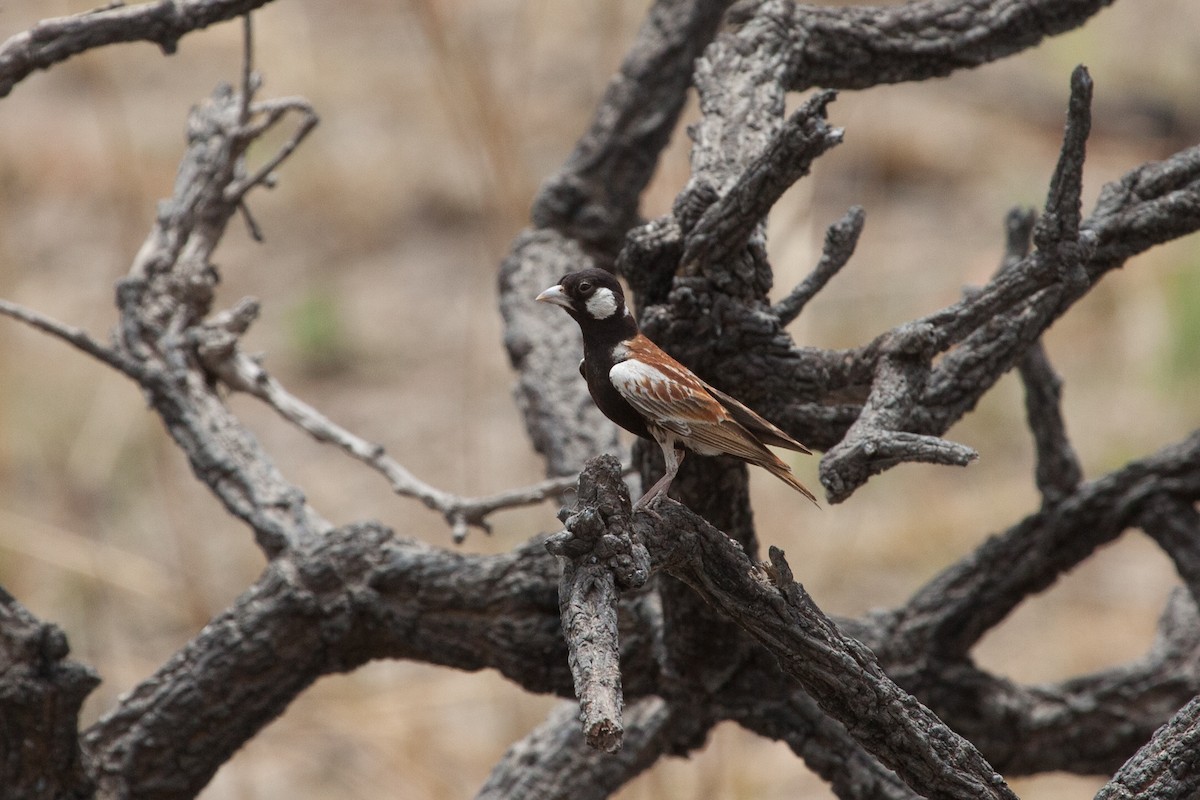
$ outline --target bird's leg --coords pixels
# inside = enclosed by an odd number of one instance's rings
[[[644,493],[634,505],[633,510],[638,510],[652,503],[661,495],[665,495],[677,473],[684,456],[684,450],[676,449],[673,442],[664,443],[660,442],[666,466],[666,471],[663,477]]]

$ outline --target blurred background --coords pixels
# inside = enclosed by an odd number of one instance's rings
[[[267,241],[256,245],[236,219],[219,253],[222,308],[249,294],[263,300],[263,315],[246,340],[288,388],[358,434],[383,444],[416,475],[451,492],[481,495],[542,478],[515,411],[496,304],[496,265],[525,221],[533,192],[569,153],[645,13],[646,0],[420,0],[345,4],[277,1],[255,16],[257,61],[268,96],[301,95],[313,102],[323,122],[281,171],[277,190],[252,194],[250,204]],[[847,136],[777,207],[769,228],[779,296],[815,265],[825,228],[855,203],[867,208],[867,224],[855,258],[791,328],[798,342],[831,347],[855,346],[894,324],[954,302],[966,286],[984,282],[1000,261],[1004,212],[1014,206],[1040,206],[1056,159],[1072,67],[1085,62],[1095,81],[1094,127],[1085,182],[1085,213],[1105,181],[1200,140],[1200,6],[1190,0],[1124,0],[1077,31],[1003,62],[934,82],[843,93],[829,112]],[[199,484],[133,385],[75,350],[0,318],[0,582],[41,618],[65,628],[76,656],[104,676],[83,710],[87,725],[154,669],[256,578],[264,563],[249,534]],[[173,183],[188,109],[241,69],[240,24],[230,23],[185,37],[171,58],[146,43],[101,49],[26,79],[0,106],[0,295],[105,338],[115,320],[113,293]],[[556,700],[527,694],[493,673],[467,674],[409,663],[381,663],[319,682],[217,774],[202,798],[470,798],[505,747],[536,725]],[[948,564],[1037,507],[1020,384],[1010,375],[949,435],[982,453],[967,470],[906,465],[875,479],[844,504],[814,512],[766,473],[753,472],[761,540],[785,548],[798,577],[827,612],[849,616],[900,603]],[[1200,424],[1200,241],[1194,236],[1146,254],[1109,277],[1048,334],[1047,350],[1065,381],[1065,419],[1090,479],[1182,437]],[[1139,532],[1131,532],[1004,621],[975,651],[983,666],[1023,682],[1053,681],[1131,660],[1145,651],[1167,593],[1178,583],[1168,559]],[[322,514],[336,522],[378,517],[402,534],[453,547],[443,521],[416,502],[391,496],[383,479],[306,437],[248,398],[232,397],[231,404]],[[830,792],[785,748],[725,724],[693,759],[664,761],[621,791],[620,798],[829,798]],[[463,550],[495,553],[558,525],[550,504],[496,516],[494,536],[471,535]],[[663,214],[688,176],[688,143],[680,132],[663,159],[642,211]],[[0,7],[0,38],[25,30],[41,17],[85,11],[89,3],[11,0]],[[1022,798],[1091,798],[1099,779],[1052,775],[1012,781]],[[795,462],[805,481],[816,484],[816,458]]]

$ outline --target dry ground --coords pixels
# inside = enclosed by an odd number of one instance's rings
[[[268,95],[301,94],[315,103],[323,123],[283,171],[279,188],[251,200],[267,242],[257,246],[236,223],[220,253],[225,305],[247,294],[262,298],[265,313],[248,340],[284,384],[347,426],[378,441],[426,480],[461,493],[485,493],[542,477],[515,414],[495,303],[495,270],[540,180],[566,156],[639,21],[646,2],[521,0],[325,3],[277,2],[256,16],[258,60]],[[781,203],[770,225],[780,293],[814,265],[824,228],[853,203],[868,208],[859,254],[792,329],[798,341],[827,346],[857,345],[889,325],[954,301],[964,285],[983,281],[999,260],[1003,212],[1015,204],[1039,204],[1055,159],[1071,67],[1086,62],[1096,82],[1095,126],[1084,202],[1127,168],[1195,142],[1200,128],[1200,6],[1192,0],[1123,0],[1078,31],[1016,58],[942,81],[844,94],[830,109],[847,138]],[[62,345],[0,319],[0,582],[40,616],[64,626],[76,654],[105,677],[84,710],[87,723],[151,671],[253,580],[263,562],[250,537],[200,486],[131,385]],[[142,44],[93,52],[24,81],[0,108],[0,295],[103,335],[114,321],[113,288],[149,227],[156,199],[169,194],[188,107],[238,73],[240,28],[231,23],[185,38],[174,57]],[[405,663],[382,663],[319,683],[221,770],[202,798],[462,798],[471,796],[503,749],[537,723],[553,700],[527,695],[493,674],[466,674]],[[907,465],[875,480],[845,504],[815,512],[767,475],[754,477],[762,540],[785,547],[799,577],[827,612],[850,615],[900,602],[941,568],[1036,505],[1019,385],[1010,377],[949,435],[980,450],[982,459],[964,471]],[[1200,242],[1194,237],[1149,254],[1108,279],[1047,337],[1050,356],[1066,380],[1065,415],[1090,478],[1183,435],[1200,424]],[[1022,681],[1050,681],[1128,660],[1144,651],[1174,574],[1165,556],[1133,532],[1008,619],[976,651],[983,665]],[[244,398],[233,404],[322,513],[338,522],[377,516],[403,534],[449,544],[441,520]],[[826,798],[828,792],[787,749],[726,725],[693,760],[663,763],[622,791],[620,798]],[[468,551],[500,551],[557,523],[549,505],[499,516],[494,537],[469,539]],[[645,203],[647,216],[663,212],[687,176],[687,145],[679,134]],[[0,38],[24,29],[40,17],[84,10],[88,3],[11,0],[0,7]],[[1046,775],[1013,783],[1022,798],[1090,798],[1098,780]],[[798,467],[813,480],[816,460]]]

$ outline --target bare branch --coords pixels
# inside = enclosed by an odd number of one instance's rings
[[[84,330],[56,321],[33,310],[7,300],[0,299],[0,314],[16,319],[69,344],[135,380],[144,379],[144,371],[139,363],[119,351],[101,344],[94,339]]]
[[[971,744],[954,733],[917,701],[889,680],[867,648],[843,635],[795,581],[781,551],[771,548],[771,565],[764,571],[755,567],[737,543],[676,502],[664,502],[656,515],[638,514],[634,521],[656,567],[682,580],[779,658],[781,668],[819,702],[824,711],[843,723],[858,742],[921,794],[933,798],[984,797],[1013,798],[1011,791]],[[609,484],[615,487],[620,474],[610,469]]]
[[[461,543],[466,537],[470,525],[490,531],[487,517],[496,511],[539,503],[575,488],[575,477],[558,478],[480,498],[467,498],[444,491],[424,482],[387,454],[383,446],[365,440],[333,422],[319,411],[288,392],[260,363],[243,352],[238,342],[258,313],[258,302],[245,298],[234,308],[217,314],[191,332],[196,351],[206,370],[231,390],[247,393],[265,402],[284,418],[301,428],[318,441],[332,444],[385,477],[398,495],[412,497],[442,514],[452,529],[454,540]]]
[[[68,658],[69,648],[65,634],[57,626],[40,622],[12,596],[0,588],[0,741],[5,742],[6,757],[0,761],[0,783],[9,797],[84,797],[91,791],[90,781],[77,739],[80,709],[85,699],[101,681],[92,669]]]
[[[305,540],[269,565],[256,584],[84,733],[84,745],[103,796],[160,798],[194,796],[233,753],[280,713],[312,682],[323,675],[345,672],[376,658],[411,658],[461,669],[493,668],[536,691],[554,691],[566,697],[572,688],[557,610],[555,563],[537,538],[502,556],[474,556],[448,552],[414,540],[397,539],[377,523],[334,528],[324,537]],[[161,770],[170,764],[169,782]]]
[[[1091,110],[1093,83],[1085,67],[1077,66],[1071,75],[1071,88],[1066,125],[1060,155],[1052,178],[1044,210],[1033,231],[1033,241],[1039,255],[1054,267],[1069,292],[1087,288],[1088,280],[1082,266],[1094,241],[1093,236],[1080,237],[1082,183],[1087,140],[1091,127]]]
[[[1068,439],[1060,405],[1062,382],[1050,363],[1041,342],[1033,345],[1018,364],[1018,370],[1025,387],[1025,399],[1027,420],[1035,441],[1036,461],[1036,483],[1045,503],[1053,503],[1074,491],[1082,479],[1082,470],[1075,452]]]
[[[1148,502],[1167,487],[1181,502],[1200,502],[1200,430],[1181,441],[1096,480],[1079,485],[1071,495],[1028,516],[998,536],[991,537],[973,553],[945,571],[913,597],[900,613],[903,630],[895,632],[894,641],[908,652],[925,652],[940,658],[962,659],[986,631],[1004,619],[1022,600],[1042,590],[1129,527],[1136,526]],[[1006,565],[998,572],[996,564]]]
[[[258,138],[283,119],[288,112],[297,112],[301,117],[296,129],[274,155],[252,173],[237,180],[226,187],[224,194],[226,202],[241,204],[246,193],[257,185],[269,186],[273,171],[292,154],[302,141],[318,124],[319,118],[309,102],[302,98],[280,98],[272,100],[250,104],[248,121],[242,130],[242,135],[248,142]],[[257,122],[252,118],[260,114],[262,118]]]
[[[1113,779],[1096,795],[1096,800],[1133,800],[1137,798],[1153,798],[1157,800],[1184,800],[1195,797],[1200,790],[1200,772],[1193,767],[1194,755],[1200,747],[1200,696],[1190,702],[1165,725],[1157,731],[1152,739],[1114,775]]]
[[[941,438],[867,427],[856,429],[853,425],[846,437],[822,458],[822,481],[827,491],[827,497],[830,503],[842,502],[858,487],[865,483],[870,477],[902,463],[925,463],[964,467],[978,458],[978,453],[970,447]],[[881,397],[881,402],[892,400],[889,395]]]
[[[849,259],[864,221],[857,207],[828,230],[823,256],[810,276],[768,312],[772,276],[759,231],[771,205],[841,133],[824,124],[825,91],[785,121],[785,92],[810,82],[853,87],[944,74],[1000,57],[1088,19],[1106,0],[921,0],[896,8],[813,8],[776,0],[747,4],[694,70],[703,118],[695,128],[694,175],[671,215],[635,231],[639,198],[677,121],[695,61],[716,30],[728,3],[717,0],[658,0],[571,160],[544,188],[500,275],[507,347],[521,375],[517,398],[551,475],[573,476],[585,459],[618,443],[576,377],[577,333],[565,317],[533,308],[532,297],[564,272],[592,263],[626,272],[648,327],[667,346],[774,418],[828,446],[821,477],[835,500],[902,460],[966,464],[976,452],[939,437],[1008,369],[1020,368],[1037,448],[1042,507],[945,572],[902,608],[835,625],[815,606],[778,550],[759,568],[744,468],[719,461],[689,460],[677,484],[692,511],[673,503],[633,518],[615,459],[592,461],[566,532],[495,557],[467,557],[395,538],[376,523],[336,528],[319,516],[221,401],[219,383],[258,398],[316,438],[334,444],[446,518],[459,539],[496,509],[545,500],[575,482],[567,476],[485,498],[462,498],[427,485],[382,451],[296,398],[240,349],[239,340],[258,312],[253,300],[212,316],[217,273],[211,257],[231,217],[241,212],[256,239],[260,233],[244,202],[250,188],[266,185],[317,122],[311,106],[299,97],[257,102],[249,3],[178,0],[51,20],[0,45],[0,95],[35,70],[110,41],[150,40],[169,51],[185,32],[245,12],[242,90],[221,89],[189,118],[189,146],[174,189],[117,294],[121,319],[115,346],[3,300],[0,311],[79,348],[137,380],[199,477],[254,533],[270,560],[261,580],[87,732],[83,750],[58,751],[46,784],[73,796],[90,790],[78,764],[91,764],[103,796],[193,796],[226,759],[318,677],[380,658],[410,658],[462,669],[493,668],[530,690],[578,696],[583,731],[568,703],[504,757],[480,795],[603,798],[664,754],[688,752],[723,717],[787,742],[846,798],[1012,797],[992,764],[1005,769],[1112,769],[1180,702],[1200,689],[1200,626],[1193,603],[1173,595],[1154,648],[1143,662],[1050,686],[1020,687],[973,667],[969,648],[1018,604],[1130,527],[1141,527],[1169,552],[1194,594],[1199,597],[1200,434],[1086,484],[1061,421],[1060,384],[1038,340],[1049,325],[1130,254],[1200,227],[1200,147],[1138,169],[1105,189],[1091,218],[1083,220],[1079,199],[1092,93],[1086,70],[1074,73],[1063,146],[1041,218],[1011,216],[1004,264],[990,283],[949,308],[894,329],[854,352],[795,348],[784,328]],[[0,712],[6,742],[31,733],[68,736],[92,676],[68,662],[60,634],[31,621],[0,592],[0,667],[5,702],[33,685],[43,718]],[[1114,798],[1150,787],[1164,798],[1194,793],[1197,781],[1177,768],[1196,743],[1195,709],[1187,709],[1109,785]],[[252,170],[244,162],[248,146],[286,119],[297,125],[285,144]],[[649,557],[661,573],[646,591],[622,593],[646,582]]]
[[[782,327],[788,325],[798,317],[804,308],[848,262],[854,251],[865,222],[865,210],[860,206],[854,206],[840,219],[827,229],[822,254],[816,266],[810,274],[785,297],[773,306],[772,310]]]
[[[658,697],[648,697],[630,704],[625,711],[624,747],[614,755],[586,748],[577,720],[577,709],[574,703],[562,704],[535,730],[508,749],[476,796],[478,800],[505,800],[522,797],[535,797],[547,800],[603,800],[666,754],[684,753],[702,745],[704,736],[696,734],[694,709],[677,709]]]
[[[1196,536],[1200,528],[1200,513],[1196,509],[1197,497],[1161,495],[1149,498],[1139,520],[1140,526],[1147,535],[1154,539],[1174,563],[1177,571],[1195,600],[1200,604],[1200,537]]]
[[[821,710],[816,700],[780,670],[778,660],[761,650],[753,668],[742,669],[715,700],[723,716],[762,736],[784,742],[804,761],[806,766],[826,781],[834,794],[842,800],[915,800],[920,797],[892,771],[879,762],[849,733],[844,725]]]
[[[249,124],[251,115],[250,108],[252,99],[261,87],[261,78],[254,69],[254,43],[252,14],[248,12],[242,16],[242,35],[243,57],[240,87],[241,102],[238,117],[239,124],[243,127]]]
[[[734,184],[704,211],[693,227],[687,231],[680,263],[680,273],[688,275],[709,274],[709,264],[722,264],[747,245],[755,230],[764,224],[767,213],[789,187],[808,173],[815,159],[842,141],[843,130],[826,125],[826,108],[836,98],[836,92],[824,91],[813,95],[799,107],[775,134],[761,153],[750,162]]]
[[[1061,409],[1062,381],[1050,363],[1043,344],[1039,339],[1018,362],[1017,367],[1025,388],[1025,400],[1027,420],[1034,438],[1036,457],[1035,479],[1044,503],[1053,503],[1075,490],[1082,479],[1082,469],[1067,436]],[[998,272],[1002,273],[1015,268],[1028,256],[1036,219],[1034,212],[1015,209],[1008,213],[1005,224],[1005,253]]]
[[[642,588],[649,576],[650,562],[644,546],[631,540],[629,496],[627,490],[616,495],[617,506],[604,491],[603,476],[598,481],[597,472],[615,468],[620,473],[619,463],[609,455],[592,460],[580,475],[577,510],[563,521],[566,529],[547,540],[547,549],[563,561],[563,574],[560,584],[560,606],[585,736],[590,747],[615,753],[622,745],[621,711],[623,704],[617,625],[618,590]]]
[[[1037,219],[1036,213],[1031,209],[1014,208],[1010,210],[1006,216],[1004,224],[1004,252],[998,274],[1019,267],[1021,263],[1029,254],[1031,248],[1033,232]]]
[[[577,243],[598,266],[610,268],[628,229],[637,224],[640,195],[653,174],[659,155],[675,128],[692,80],[693,63],[711,39],[732,0],[655,0],[617,73],[609,82],[588,130],[584,132],[561,170],[546,181],[534,201],[531,216],[536,228],[555,230]]]
[[[173,54],[179,40],[187,33],[238,17],[266,4],[267,0],[159,0],[128,6],[118,3],[98,10],[40,21],[28,31],[12,36],[0,45],[0,97],[7,96],[16,84],[36,70],[46,69],[77,54],[106,45],[137,41],[155,42],[165,53]]]
[[[309,537],[319,537],[333,527],[307,504],[302,492],[286,480],[250,433],[230,412],[196,360],[193,332],[210,310],[217,274],[210,258],[242,201],[226,199],[226,191],[243,169],[242,155],[253,139],[239,122],[242,101],[228,86],[221,86],[206,103],[194,108],[189,119],[189,145],[177,175],[174,198],[161,204],[157,221],[127,276],[118,285],[118,306],[121,313],[120,350],[143,365],[146,375],[139,382],[196,473],[232,512],[252,526],[260,546],[273,557]],[[265,130],[263,123],[251,122],[251,129]]]
[[[949,4],[935,0],[922,0],[902,6],[829,7],[776,2],[748,5],[748,13],[769,18],[780,34],[788,37],[789,60],[784,80],[791,91],[801,91],[815,86],[839,88],[866,88],[882,84],[924,80],[989,63],[1037,45],[1042,39],[1076,28],[1110,4],[1113,0],[1030,0],[1018,3],[1001,0],[970,0]]]

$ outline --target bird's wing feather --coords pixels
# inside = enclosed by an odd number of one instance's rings
[[[617,363],[610,371],[609,376],[614,387],[634,408],[646,418],[651,427],[659,427],[686,439],[689,446],[699,452],[712,454],[725,453],[756,463],[775,460],[774,455],[748,433],[708,391],[697,377],[685,368],[666,361],[652,363],[635,358]]]
[[[618,363],[610,369],[609,378],[615,388],[629,403],[651,423],[685,436],[690,435],[692,425],[718,420],[725,411],[712,397],[690,385],[689,374],[674,369],[669,365],[652,364],[633,358]]]
[[[623,344],[625,360],[617,362],[609,371],[610,382],[620,395],[644,418],[651,433],[666,448],[682,444],[702,454],[729,454],[764,468],[815,502],[816,498],[792,473],[790,467],[766,447],[767,443],[807,452],[804,446],[733,398],[709,386],[693,373],[641,335]]]
[[[720,402],[730,413],[733,418],[766,444],[772,445],[804,453],[811,454],[811,450],[759,415],[736,399],[703,382],[704,388]]]

